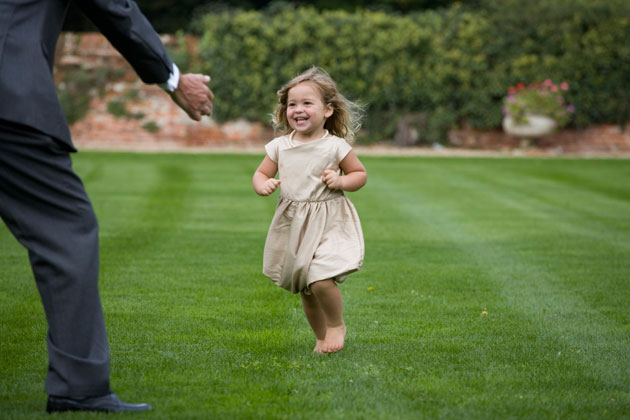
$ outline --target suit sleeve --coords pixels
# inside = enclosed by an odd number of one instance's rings
[[[131,0],[80,0],[75,3],[82,11],[99,29],[109,41],[123,56],[129,62],[144,83],[162,83],[168,80],[173,67],[173,63],[158,35],[150,23],[142,13],[136,3]]]

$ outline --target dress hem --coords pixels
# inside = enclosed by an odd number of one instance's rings
[[[326,276],[320,279],[308,281],[305,287],[300,291],[294,291],[290,288],[284,287],[280,282],[280,281],[273,278],[263,272],[263,276],[264,275],[271,280],[277,286],[294,294],[298,294],[303,292],[307,295],[310,295],[310,285],[318,281],[321,281],[331,279],[337,284],[345,282],[346,279],[349,275],[358,271],[362,268],[362,263],[356,268],[350,269],[337,274],[336,275]]]

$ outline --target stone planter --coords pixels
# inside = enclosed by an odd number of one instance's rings
[[[525,139],[535,139],[551,133],[555,129],[556,125],[554,120],[547,116],[535,114],[527,114],[528,123],[516,123],[512,117],[508,116],[505,117],[502,124],[504,131],[513,136]]]

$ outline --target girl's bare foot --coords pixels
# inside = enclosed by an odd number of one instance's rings
[[[328,327],[326,333],[326,337],[324,342],[322,346],[322,353],[332,353],[340,351],[344,346],[345,342],[345,338],[347,331],[345,324],[340,325],[342,326],[334,327]]]
[[[324,340],[321,340],[317,339],[316,341],[316,345],[312,352],[316,353],[323,354],[323,348]]]

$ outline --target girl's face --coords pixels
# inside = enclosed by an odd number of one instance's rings
[[[331,104],[324,104],[322,96],[318,88],[308,81],[297,85],[290,89],[288,93],[287,108],[286,114],[289,124],[296,132],[295,137],[298,140],[307,141],[319,139],[324,135],[324,126],[326,119],[332,115],[334,110]]]

